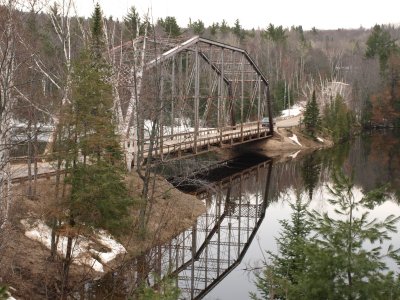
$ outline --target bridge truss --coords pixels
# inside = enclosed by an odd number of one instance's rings
[[[184,41],[165,39],[141,39],[140,43],[146,43],[146,47],[135,46],[131,51],[120,51],[122,57],[118,75],[120,94],[131,98],[141,98],[136,102],[139,117],[138,121],[141,132],[137,137],[147,143],[151,133],[145,120],[157,120],[157,137],[155,150],[161,157],[174,151],[165,151],[164,145],[178,137],[182,138],[182,133],[191,133],[190,137],[183,137],[191,141],[190,147],[186,147],[187,152],[197,154],[205,144],[209,147],[210,143],[200,142],[204,130],[217,130],[220,136],[216,144],[222,145],[224,141],[223,134],[228,131],[235,131],[235,143],[241,143],[256,139],[264,138],[272,134],[274,122],[270,122],[269,128],[261,128],[260,120],[265,116],[272,118],[271,104],[269,100],[269,84],[261,71],[245,50],[196,36],[188,40]],[[139,81],[132,73],[132,65],[135,69],[138,59],[142,54],[144,59],[143,74],[140,92],[131,87]],[[253,128],[257,128],[257,134],[252,131],[246,131],[252,121]],[[131,97],[133,93],[140,93],[140,97]],[[145,154],[147,150],[143,148],[141,152]],[[121,47],[130,47],[127,44]]]

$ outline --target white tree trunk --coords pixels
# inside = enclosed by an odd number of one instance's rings
[[[131,172],[132,162],[137,169],[138,142],[139,144],[138,133],[138,108],[139,98],[142,80],[143,70],[143,65],[139,66],[140,70],[134,70],[137,68],[133,67],[131,69],[131,76],[134,80],[134,83],[130,90],[131,90],[131,95],[128,108],[127,114],[123,125],[124,143],[125,147],[124,150],[126,158],[126,164],[128,172]]]
[[[11,120],[10,109],[11,104],[9,100],[7,106],[2,112],[0,116],[0,182],[0,227],[7,221],[9,209],[12,201],[11,194],[11,176],[10,153],[10,143],[11,145],[10,136],[11,125],[10,118]],[[1,92],[2,101],[4,96],[8,97],[7,93]]]
[[[71,40],[70,25],[71,19],[70,14],[75,5],[73,0],[63,0],[61,4],[61,14],[59,17],[50,12],[50,19],[53,27],[62,46],[63,50],[63,65],[65,66],[66,76],[65,78],[54,78],[41,67],[41,61],[36,60],[36,64],[39,71],[55,85],[58,89],[62,90],[61,106],[60,111],[53,115],[52,118],[54,130],[53,134],[50,135],[44,154],[51,152],[51,149],[55,140],[57,129],[59,122],[59,118],[58,116],[64,106],[70,102],[71,78],[72,67],[71,66]],[[78,26],[80,27],[84,42],[85,40],[85,33],[78,17]],[[60,82],[58,85],[56,81]]]
[[[123,48],[120,44],[120,52],[119,54],[120,60],[117,65],[115,58],[116,52],[110,53],[110,60],[112,63],[114,71],[114,76],[111,82],[113,86],[114,100],[114,111],[116,115],[117,127],[118,133],[121,138],[121,146],[124,153],[127,171],[130,172],[132,168],[133,163],[136,169],[138,167],[139,131],[138,111],[139,101],[142,83],[143,73],[145,66],[146,36],[147,38],[147,26],[146,28],[144,37],[133,40],[132,45],[134,53],[134,60],[133,65],[130,66],[128,78],[120,78],[121,74],[120,70],[124,67],[122,62],[123,52],[122,54]],[[127,109],[125,115],[123,115],[122,104],[120,100],[118,89],[118,83],[120,79],[125,79],[130,84],[130,97]],[[137,44],[143,39],[142,47],[139,51]]]
[[[13,84],[13,80],[15,69],[15,46],[13,16],[14,7],[13,1],[8,1],[6,6],[7,10],[7,14],[5,24],[5,30],[1,33],[0,46],[0,123],[0,227],[7,221],[8,217],[9,209],[12,203],[11,190],[11,177],[10,154],[10,150],[11,140],[10,136],[11,130],[11,112],[14,102],[11,92]]]

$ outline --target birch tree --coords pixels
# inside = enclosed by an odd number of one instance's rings
[[[49,114],[54,127],[55,129],[59,123],[59,117],[63,107],[71,102],[70,98],[71,88],[71,77],[72,69],[73,49],[71,31],[71,16],[76,10],[74,0],[61,0],[63,1],[54,2],[54,5],[49,10],[48,14],[52,28],[56,36],[57,45],[56,46],[60,48],[61,52],[59,64],[61,69],[56,73],[49,71],[52,68],[46,64],[46,60],[38,55],[33,54],[35,64],[34,67],[44,78],[52,83],[58,90],[61,97],[57,110]],[[81,39],[85,45],[87,39],[85,30],[79,18],[76,18],[77,25],[80,31]],[[50,152],[56,137],[56,131],[50,136],[45,152],[45,154]]]
[[[7,219],[10,206],[12,202],[12,198],[10,193],[11,181],[10,150],[11,140],[10,136],[12,116],[11,112],[15,99],[12,92],[15,70],[15,56],[16,46],[14,17],[15,9],[15,1],[10,0],[0,2],[0,5],[5,5],[0,9],[1,16],[0,53],[0,214],[0,226],[2,226]]]
[[[136,29],[130,28],[131,38],[129,50],[125,50],[122,43],[118,46],[111,48],[109,52],[109,61],[112,66],[112,74],[111,81],[113,88],[115,118],[117,122],[117,129],[121,139],[121,143],[125,158],[126,168],[130,173],[133,163],[136,169],[140,164],[139,146],[140,142],[139,135],[139,113],[138,109],[139,105],[142,86],[143,75],[145,66],[145,56],[147,43],[148,25],[149,24],[147,14],[144,18],[143,23],[140,23],[140,19],[137,14],[130,14],[125,20],[130,26],[135,25]],[[125,80],[128,84],[129,90],[129,100],[124,114],[123,104],[120,96],[118,87],[121,80]],[[123,60],[125,55],[133,57],[133,59],[128,67],[128,72],[123,75],[124,62]],[[143,36],[136,36],[143,31]],[[134,18],[134,20],[126,19],[129,17]],[[132,51],[132,53],[124,53],[127,51]]]

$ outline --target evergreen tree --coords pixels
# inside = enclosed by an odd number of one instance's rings
[[[167,34],[172,37],[177,37],[181,34],[181,30],[177,22],[175,17],[168,16],[164,19],[166,20],[161,19],[160,18],[159,23]]]
[[[292,210],[291,221],[281,220],[282,231],[276,240],[279,251],[277,255],[269,251],[270,261],[264,261],[264,269],[260,274],[256,274],[256,284],[257,288],[261,294],[263,299],[287,299],[288,286],[296,284],[301,274],[305,268],[306,258],[303,251],[306,241],[306,239],[310,232],[310,227],[307,218],[307,213],[306,208],[309,203],[303,203],[299,195],[297,195],[296,202],[290,205]],[[252,299],[259,299],[255,294],[251,293],[250,295]]]
[[[95,59],[96,55],[84,51],[74,66],[72,85],[72,106],[68,117],[72,140],[69,146],[70,152],[74,153],[72,170],[70,175],[67,179],[67,183],[71,185],[70,205],[69,210],[75,222],[101,227],[107,229],[118,229],[113,225],[127,223],[128,218],[127,209],[131,203],[122,178],[122,154],[113,119],[112,111],[113,103],[111,86],[106,80],[109,75],[109,69],[103,59]]]
[[[281,45],[285,43],[287,39],[286,29],[283,28],[282,25],[276,27],[272,24],[270,23],[265,31],[263,31],[263,36],[271,40],[277,44],[281,44]]]
[[[193,29],[194,34],[199,35],[203,34],[205,30],[205,28],[204,23],[200,20],[193,22],[190,27]]]
[[[131,36],[134,40],[140,33],[140,19],[139,14],[134,6],[132,6],[129,10],[128,14],[123,18],[124,20],[125,26],[127,27],[131,34]]]
[[[228,33],[230,28],[225,19],[223,19],[221,23],[220,30],[220,31],[222,34],[226,34]]]
[[[315,90],[314,92],[313,90],[312,99],[308,101],[305,109],[303,122],[305,127],[305,131],[312,136],[315,136],[316,133],[320,123],[319,110],[316,100]]]
[[[139,36],[145,35],[144,34],[147,29],[147,33],[151,33],[152,27],[146,15],[142,18],[140,17],[138,12],[134,6],[132,6],[129,10],[128,14],[127,15],[123,17],[125,27],[126,27],[129,33],[128,37],[131,39],[135,39]]]
[[[335,142],[339,142],[345,139],[349,138],[351,131],[352,119],[352,115],[344,101],[342,97],[338,94],[324,109],[322,126],[328,129],[332,137]]]
[[[218,22],[216,23],[211,23],[213,24],[209,27],[210,33],[210,34],[214,36],[215,34],[216,36],[217,31],[219,28],[219,24]]]
[[[235,24],[234,22],[233,32],[238,38],[242,40],[244,37],[244,29],[243,31],[241,24],[240,26],[240,22],[239,19],[236,19]]]
[[[390,56],[394,51],[398,51],[399,49],[394,40],[388,31],[383,28],[385,27],[376,24],[373,28],[371,33],[366,43],[367,47],[365,54],[367,58],[372,58],[376,56],[379,58],[380,66],[383,72],[387,67],[387,63]]]
[[[73,217],[76,224],[84,225],[89,228],[103,228],[108,230],[115,235],[119,235],[127,231],[131,224],[131,220],[128,209],[132,204],[132,200],[128,195],[127,189],[124,183],[121,170],[103,161],[93,164],[86,164],[78,163],[72,170],[71,175],[67,178],[67,182],[71,187],[71,193],[69,201],[69,212]]]
[[[104,40],[103,25],[101,8],[99,4],[97,3],[95,7],[94,11],[92,15],[91,34],[92,34],[91,39],[91,44],[92,50],[91,48],[92,53],[96,59],[100,59],[102,55],[102,51],[104,50]]]
[[[312,26],[311,32],[314,34],[312,35],[317,35],[318,34],[318,30],[315,26],[313,28]]]
[[[92,26],[92,39],[90,49],[84,50],[73,66],[71,90],[71,104],[64,109],[60,126],[61,138],[64,142],[63,157],[67,174],[65,179],[69,192],[65,200],[64,214],[65,218],[63,226],[68,233],[67,247],[64,262],[62,286],[61,290],[63,295],[68,284],[69,267],[72,261],[72,242],[75,237],[76,228],[83,228],[88,232],[95,228],[104,228],[115,234],[123,233],[130,223],[128,210],[132,202],[122,177],[123,164],[119,141],[115,131],[112,110],[113,106],[112,87],[106,80],[110,75],[110,69],[102,55],[102,42],[103,32],[101,24],[101,14],[100,7],[96,5]]]
[[[386,262],[381,259],[390,256],[399,266],[400,262],[399,249],[394,249],[391,245],[385,251],[382,244],[391,240],[389,232],[396,232],[396,224],[400,218],[389,214],[384,221],[370,220],[368,211],[388,199],[384,187],[370,192],[360,199],[354,197],[352,180],[341,173],[335,173],[332,178],[333,182],[329,189],[333,198],[328,200],[335,208],[335,212],[339,217],[334,218],[326,213],[321,214],[316,211],[307,212],[305,205],[292,207],[293,211],[291,223],[281,222],[283,229],[282,234],[278,239],[279,251],[277,255],[270,254],[270,262],[266,263],[262,273],[257,276],[256,285],[263,299],[400,299],[400,277],[389,270]],[[258,299],[256,295],[252,295],[252,299]],[[362,208],[366,212],[359,212]]]

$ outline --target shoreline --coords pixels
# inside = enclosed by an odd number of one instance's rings
[[[120,237],[118,241],[125,247],[126,253],[118,255],[115,259],[104,265],[104,272],[98,272],[85,265],[79,266],[75,264],[71,264],[71,284],[102,278],[107,274],[116,270],[130,261],[148,251],[153,247],[162,244],[192,225],[205,210],[205,204],[195,196],[181,192],[165,179],[159,175],[155,175],[152,208],[148,223],[149,232],[144,241],[134,233]],[[23,183],[15,186],[15,190],[20,196],[16,201],[15,215],[12,220],[12,230],[16,239],[8,244],[8,256],[2,261],[2,265],[6,264],[16,266],[30,274],[28,282],[19,280],[12,275],[2,279],[6,283],[16,289],[13,295],[18,297],[29,295],[34,299],[44,294],[40,282],[48,282],[57,285],[61,278],[57,272],[62,261],[60,256],[53,262],[48,261],[50,250],[37,241],[26,237],[26,230],[20,221],[28,218],[32,223],[36,220],[42,220],[54,203],[52,199],[53,180],[40,179],[38,189],[40,197],[36,200],[31,200],[23,196],[27,186]],[[295,126],[291,128],[277,128],[272,138],[247,145],[247,150],[256,151],[274,159],[284,159],[296,157],[317,149],[330,147],[334,144],[330,140],[323,138],[323,142],[312,140],[300,132]],[[133,197],[139,197],[142,185],[141,181],[135,172],[126,176],[127,185]],[[220,149],[219,153],[223,158],[236,156],[240,151],[229,149]],[[138,215],[138,210],[132,212],[134,217]]]

